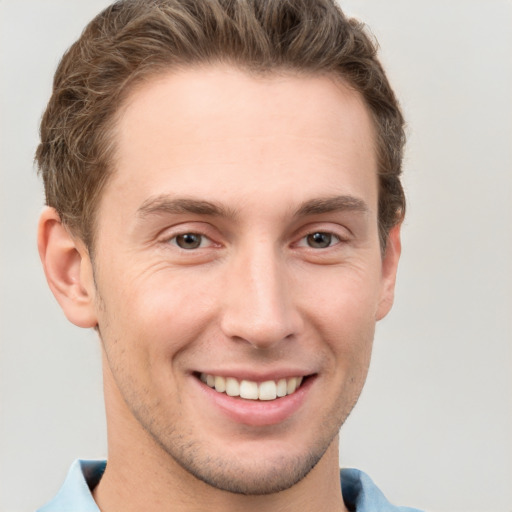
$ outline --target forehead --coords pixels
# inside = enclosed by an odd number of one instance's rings
[[[246,196],[254,200],[256,190],[258,199],[265,202],[265,194],[285,189],[290,199],[305,200],[319,188],[332,187],[332,194],[354,192],[343,188],[352,187],[357,183],[369,189],[358,193],[374,195],[368,199],[376,202],[376,164],[373,123],[361,96],[334,76],[318,76],[284,73],[256,76],[232,67],[217,65],[170,72],[149,80],[131,92],[120,113],[115,131],[116,167],[114,175],[105,193],[122,195],[126,200],[141,204],[150,196],[167,194],[208,196],[217,193],[228,199],[233,195]],[[327,190],[318,190],[324,197]]]

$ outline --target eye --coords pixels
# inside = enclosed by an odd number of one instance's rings
[[[315,232],[309,234],[302,239],[299,245],[306,246],[317,249],[321,249],[330,247],[335,244],[340,242],[340,239],[335,235],[331,233],[325,232]]]
[[[173,237],[170,241],[172,244],[176,245],[182,249],[187,250],[191,250],[201,248],[206,246],[209,242],[208,238],[202,234],[196,233],[184,233]]]

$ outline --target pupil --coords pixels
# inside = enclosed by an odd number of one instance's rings
[[[308,235],[308,242],[311,247],[320,248],[325,248],[329,246],[331,242],[331,235],[327,233],[322,233],[319,232]]]
[[[201,243],[201,236],[196,234],[190,233],[185,234],[177,236],[177,243],[181,248],[186,249],[193,249],[199,247]]]

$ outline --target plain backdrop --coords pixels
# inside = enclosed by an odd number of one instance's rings
[[[390,316],[378,326],[370,376],[359,403],[341,432],[340,464],[365,469],[394,502],[440,512],[511,512],[512,504],[512,2],[501,0],[349,0],[341,3],[347,12],[367,22],[383,47],[381,55],[407,116],[409,141],[404,168],[409,207],[403,235],[403,252],[395,306]],[[50,93],[52,76],[62,52],[76,39],[87,21],[108,3],[101,0],[0,0],[0,497],[0,512],[28,512],[54,496],[74,458],[106,457],[105,424],[102,400],[99,346],[94,333],[68,324],[47,288],[37,256],[35,238],[37,216],[43,205],[42,187],[31,162],[38,139],[38,123]]]

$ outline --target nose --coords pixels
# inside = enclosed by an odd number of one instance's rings
[[[225,298],[221,321],[221,328],[224,334],[232,339],[242,340],[257,349],[269,349],[298,334],[301,328],[301,317],[294,303],[285,262],[273,248],[265,247],[253,248],[236,257],[236,261],[232,261],[225,283],[224,294]]]

